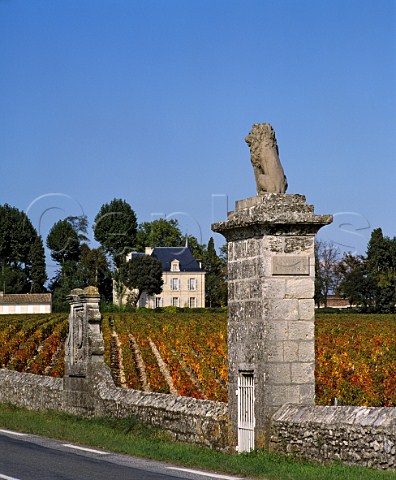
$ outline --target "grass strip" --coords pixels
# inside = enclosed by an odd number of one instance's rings
[[[169,434],[145,425],[133,418],[119,419],[105,417],[87,418],[51,411],[32,411],[7,404],[0,404],[0,427],[68,441],[88,446],[98,447],[107,450],[176,464],[219,472],[271,480],[387,480],[396,479],[396,473],[360,467],[354,467],[336,463],[321,465],[296,458],[262,451],[256,451],[241,455],[219,452],[205,448],[172,441]]]

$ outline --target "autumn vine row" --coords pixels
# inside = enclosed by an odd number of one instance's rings
[[[110,367],[116,384],[124,387],[164,393],[176,392],[180,395],[227,402],[227,319],[224,313],[177,314],[143,311],[135,314],[105,314],[102,323],[102,331],[105,342],[105,361]],[[339,405],[396,406],[396,315],[350,315],[318,314],[316,320],[316,400],[318,404],[329,405],[334,397],[338,397]],[[64,369],[64,343],[67,335],[68,323],[66,314],[44,315],[0,315],[0,366],[20,371],[62,377]]]

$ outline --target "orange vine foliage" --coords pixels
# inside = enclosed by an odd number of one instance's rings
[[[316,400],[318,404],[329,405],[333,397],[337,397],[341,405],[387,406],[396,406],[396,315],[373,315],[351,314],[343,315],[327,314],[318,314],[316,324]]]
[[[136,340],[145,365],[149,384],[152,391],[168,393],[169,388],[160,370],[149,343],[148,337],[155,343],[170,372],[174,384],[179,394],[199,398],[204,398],[227,401],[227,371],[226,318],[224,314],[182,314],[142,312],[134,314],[106,315],[104,321],[111,318],[122,345],[124,368],[129,388],[142,388],[136,374],[135,365],[131,364],[134,360],[128,334],[132,334]]]
[[[64,361],[54,357],[57,351],[62,348],[62,344],[67,336],[68,328],[67,314],[58,314],[44,315],[40,314],[24,315],[14,315],[5,315],[0,317],[0,367],[6,367],[17,371],[43,374],[47,367],[49,370],[49,374],[53,376],[63,376]]]
[[[166,364],[178,393],[182,395],[219,401],[227,401],[227,318],[225,313],[160,313],[142,310],[132,314],[103,314],[102,331],[105,343],[105,362],[110,366],[111,358],[111,337],[114,330],[117,334],[121,344],[125,377],[129,388],[143,389],[130,334],[136,339],[146,370],[147,378],[151,391],[168,393],[169,389],[152,351],[148,338],[152,339]],[[316,319],[316,403],[328,406],[335,396],[342,405],[396,406],[396,315],[326,314],[318,313]],[[67,314],[51,314],[47,315],[0,315],[0,367],[61,377],[64,370],[63,346],[68,330]]]

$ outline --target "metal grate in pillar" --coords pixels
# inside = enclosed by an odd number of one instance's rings
[[[238,446],[237,448],[238,452],[248,452],[254,449],[254,431],[255,427],[254,404],[255,399],[254,396],[254,378],[253,373],[249,373],[241,372],[238,378],[238,389],[237,393],[238,397]]]

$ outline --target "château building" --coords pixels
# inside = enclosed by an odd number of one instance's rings
[[[138,303],[138,307],[154,308],[170,306],[196,308],[205,307],[205,273],[199,260],[195,259],[187,241],[185,247],[146,247],[145,254],[157,259],[161,262],[163,274],[163,289],[161,293],[151,296],[143,293]],[[144,254],[139,252],[132,252],[127,256],[127,260],[131,260],[135,256]],[[115,293],[113,292],[114,303],[119,303]],[[129,292],[127,292],[123,299],[124,304]]]

